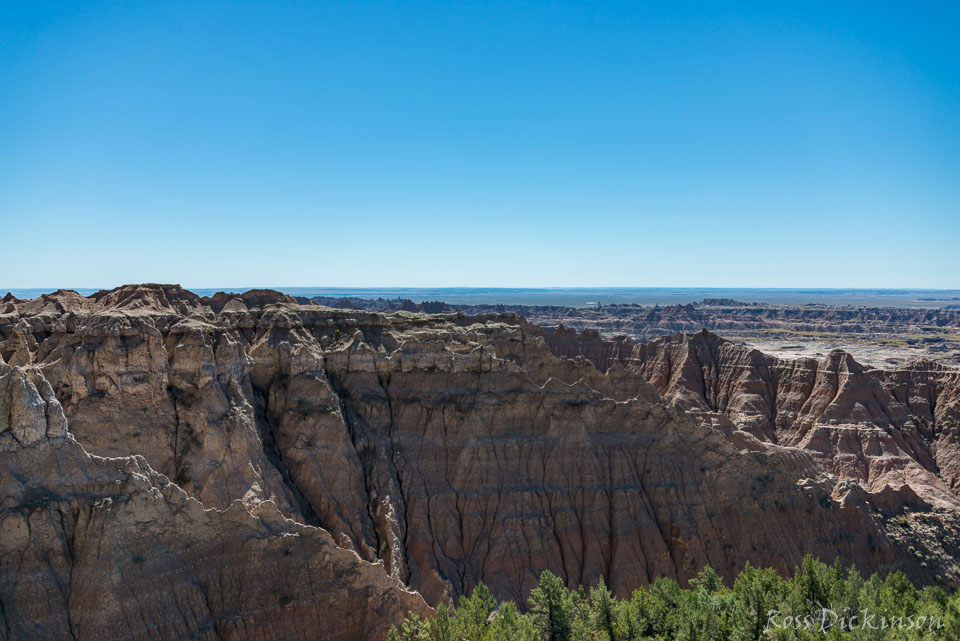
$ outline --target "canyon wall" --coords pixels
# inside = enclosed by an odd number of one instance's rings
[[[714,420],[716,414],[731,420],[737,429],[764,443],[800,448],[817,456],[824,468],[842,478],[856,481],[871,491],[908,485],[935,504],[954,507],[960,482],[957,476],[958,442],[960,435],[960,371],[922,359],[894,369],[873,369],[862,366],[849,355],[837,349],[820,359],[780,359],[737,345],[704,330],[694,334],[679,334],[639,344],[623,338],[603,339],[593,332],[576,333],[561,330],[541,332],[554,352],[565,357],[585,357],[602,370],[627,368],[653,384],[664,398],[705,419]]]
[[[304,305],[273,291],[201,298],[176,286],[130,286],[85,297],[62,291],[30,301],[0,301],[0,357],[7,386],[4,409],[0,573],[4,573],[0,639],[71,638],[203,638],[288,638],[262,632],[286,617],[299,630],[343,629],[338,638],[376,638],[407,609],[417,609],[438,604],[484,581],[499,598],[523,599],[544,568],[574,585],[604,578],[619,595],[663,575],[686,581],[707,563],[729,578],[747,562],[787,571],[807,553],[874,571],[904,570],[916,582],[955,585],[959,578],[956,461],[947,442],[956,372],[918,365],[902,372],[864,372],[840,353],[821,365],[765,363],[758,352],[728,358],[729,347],[708,334],[647,346],[544,331],[513,315],[382,313]],[[38,599],[22,587],[20,567],[46,578],[50,598]],[[27,619],[47,636],[27,634]]]
[[[0,640],[104,640],[170,639],[359,640],[384,637],[389,626],[410,611],[425,613],[430,610],[420,597],[383,572],[381,566],[362,561],[357,555],[336,545],[327,531],[288,520],[271,500],[247,509],[238,499],[222,511],[208,509],[151,467],[141,455],[105,458],[89,454],[69,435],[62,409],[40,371],[0,366]]]

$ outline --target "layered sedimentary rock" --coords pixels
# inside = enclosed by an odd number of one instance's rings
[[[612,367],[634,371],[653,384],[664,398],[682,406],[703,422],[716,421],[716,413],[731,421],[738,433],[730,435],[733,440],[759,449],[768,444],[808,451],[823,469],[843,480],[855,481],[869,492],[907,487],[931,504],[953,509],[958,505],[958,438],[960,434],[960,371],[924,359],[896,369],[885,370],[866,368],[838,349],[820,359],[780,359],[736,345],[704,330],[694,334],[681,334],[639,344],[622,337],[608,340],[591,331],[579,335],[564,330],[543,333],[553,350],[559,355],[585,357],[603,370]]]
[[[265,501],[248,510],[238,499],[224,511],[210,510],[151,468],[141,455],[107,458],[89,455],[68,433],[62,409],[40,372],[0,365],[0,638],[12,640],[267,639],[379,639],[406,611],[427,612],[426,603],[376,566],[337,546],[327,531],[287,520],[273,502]]]
[[[745,303],[727,299],[708,299],[684,305],[665,305],[610,304],[585,307],[474,304],[416,303],[406,300],[314,297],[323,304],[378,311],[408,310],[432,313],[462,311],[469,314],[517,313],[538,326],[570,328],[578,332],[589,329],[607,337],[624,335],[636,340],[649,340],[682,332],[693,333],[705,329],[754,346],[793,357],[822,355],[837,346],[851,352],[859,359],[879,365],[899,365],[921,357],[936,359],[955,367],[960,364],[960,311],[957,306],[935,307],[939,301],[928,300],[929,308],[912,308],[818,305],[801,305]]]
[[[137,625],[159,630],[155,638],[178,638],[182,631],[155,624],[170,610],[203,626],[241,619],[223,638],[257,638],[253,627],[296,607],[303,631],[336,621],[358,635],[378,633],[374,624],[359,627],[333,604],[348,603],[385,624],[396,623],[400,609],[426,607],[398,586],[405,584],[436,604],[485,581],[499,597],[523,599],[542,569],[552,569],[571,584],[592,583],[602,575],[619,594],[664,575],[686,580],[708,563],[729,577],[747,562],[787,570],[806,553],[855,564],[863,571],[902,569],[916,581],[949,584],[957,580],[957,506],[954,494],[910,493],[912,484],[859,485],[836,475],[835,459],[803,444],[798,421],[783,425],[760,411],[769,399],[750,376],[738,384],[755,396],[731,400],[720,384],[700,398],[687,385],[665,385],[653,363],[624,344],[567,336],[568,348],[515,315],[387,314],[302,305],[274,291],[202,298],[174,286],[137,286],[84,297],[62,291],[29,302],[6,298],[0,309],[0,354],[17,380],[33,377],[37,401],[26,392],[8,392],[8,407],[40,408],[54,422],[34,444],[25,443],[11,421],[2,492],[10,514],[24,512],[37,482],[54,498],[47,538],[34,541],[6,528],[0,572],[13,572],[20,558],[39,559],[80,530],[88,553],[98,544],[127,551],[77,565],[62,551],[74,576],[86,577],[84,595],[102,583],[119,594],[126,580],[145,581],[155,559],[141,550],[137,531],[145,528],[158,543],[160,565],[198,574],[164,574],[174,596],[180,583],[202,586],[195,601],[137,591],[136,607],[119,595],[108,603],[81,601],[72,590],[41,614],[56,631],[84,616],[94,631],[128,611]],[[193,614],[213,588],[231,592],[230,608],[216,600],[209,616]],[[90,527],[93,506],[109,497],[117,506],[104,527]],[[912,384],[892,377],[885,383],[893,398],[918,396]],[[859,404],[826,404],[819,417],[843,410],[859,421]],[[2,597],[7,620],[20,598],[14,589]],[[330,608],[326,620],[311,623],[317,604]],[[940,374],[927,373],[929,395],[939,389]],[[228,576],[229,589],[211,581],[214,573]],[[738,425],[733,405],[752,419]],[[681,364],[681,379],[700,380]],[[144,560],[126,563],[124,553]]]
[[[773,330],[844,334],[852,337],[874,333],[890,335],[899,334],[913,334],[918,342],[942,343],[948,341],[939,330],[960,328],[960,311],[955,307],[937,307],[932,301],[929,308],[872,307],[804,304],[800,305],[746,303],[728,299],[705,299],[699,302],[682,305],[653,305],[617,304],[586,307],[499,305],[458,305],[449,307],[472,313],[510,312],[519,314],[540,325],[549,326],[564,325],[577,330],[590,329],[603,333],[615,332],[638,338],[651,338],[683,332],[691,333],[704,329],[724,334],[756,330]],[[390,301],[370,301],[365,304],[353,301],[357,308],[391,308]]]

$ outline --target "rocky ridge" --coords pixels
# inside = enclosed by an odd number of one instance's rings
[[[458,311],[471,314],[516,313],[538,325],[554,327],[561,325],[581,331],[589,328],[603,334],[614,332],[644,339],[684,332],[695,332],[701,329],[724,333],[765,328],[832,333],[859,334],[874,332],[897,333],[907,329],[916,333],[928,333],[927,339],[936,339],[936,328],[960,328],[960,313],[952,306],[917,308],[817,305],[813,304],[799,305],[747,303],[729,299],[709,299],[682,305],[609,304],[586,307],[571,307],[555,305],[495,305],[446,303],[438,301],[415,303],[408,299],[366,299],[355,297],[338,298],[317,296],[309,299],[298,298],[303,304],[310,301],[325,305],[361,310],[386,312],[399,310],[432,313],[448,313]]]
[[[269,500],[248,509],[238,499],[223,511],[209,509],[153,469],[141,455],[107,458],[88,454],[67,431],[67,421],[50,385],[38,369],[13,367],[0,363],[0,568],[0,640],[219,639],[382,639],[389,625],[409,611],[429,612],[422,599],[382,571],[382,566],[363,561],[355,554],[336,545],[327,531],[291,521]]]
[[[646,341],[679,333],[694,333],[704,328],[738,342],[792,357],[822,355],[838,346],[855,353],[856,358],[882,365],[898,365],[922,357],[938,360],[953,367],[960,365],[960,312],[950,306],[919,308],[744,303],[729,299],[708,299],[684,305],[663,305],[614,304],[579,307],[544,305],[471,305],[434,302],[415,303],[405,299],[376,299],[315,297],[310,300],[327,305],[374,311],[400,310],[439,313],[458,311],[475,315],[503,313],[515,313],[542,327],[565,327],[578,332],[589,329],[609,338],[623,335],[635,340]]]
[[[602,371],[614,366],[637,372],[654,385],[663,397],[705,420],[726,417],[742,432],[759,442],[803,449],[817,455],[825,469],[842,478],[861,483],[871,491],[908,484],[935,504],[954,505],[960,485],[956,468],[960,430],[960,370],[922,359],[895,369],[867,368],[839,349],[819,359],[781,359],[734,344],[703,329],[695,334],[680,334],[639,344],[622,337],[606,341],[593,332],[575,333],[562,330],[543,334],[557,355],[586,357]]]
[[[269,638],[257,627],[288,611],[302,612],[304,631],[337,620],[359,638],[377,638],[379,622],[356,626],[344,604],[389,625],[402,609],[427,607],[400,586],[416,589],[435,605],[484,581],[501,598],[523,599],[542,569],[551,569],[573,585],[604,577],[619,594],[663,574],[684,581],[708,563],[729,578],[748,561],[787,570],[806,553],[850,563],[865,571],[903,570],[916,581],[949,585],[957,582],[957,499],[946,483],[947,451],[899,468],[900,477],[869,462],[866,483],[854,483],[832,456],[821,456],[798,436],[798,428],[750,413],[769,399],[729,401],[733,393],[704,394],[702,408],[687,385],[656,377],[673,355],[628,357],[626,343],[546,333],[515,315],[379,313],[304,305],[274,291],[202,298],[176,286],[128,286],[86,298],[69,292],[0,303],[0,357],[11,386],[6,407],[42,407],[54,425],[32,444],[21,440],[24,422],[6,421],[2,484],[5,524],[0,532],[0,572],[36,565],[75,536],[77,513],[107,498],[125,504],[153,500],[140,522],[131,507],[98,532],[83,524],[89,547],[109,541],[112,556],[77,565],[74,551],[54,558],[55,571],[83,578],[86,594],[102,584],[119,594],[127,580],[142,581],[157,567],[138,547],[137,528],[157,531],[160,567],[200,567],[207,583],[171,574],[170,586],[201,582],[196,604],[141,594],[133,606],[81,601],[69,587],[39,616],[57,631],[90,620],[88,638],[136,638],[172,610],[211,628],[240,619],[222,638]],[[40,486],[50,529],[42,540],[17,534]],[[219,590],[234,595],[231,606],[197,618],[200,596]],[[9,638],[26,638],[10,614],[21,602],[20,590],[0,595]],[[128,610],[137,623],[119,637],[89,635]],[[888,389],[912,399],[914,382],[891,377]],[[325,622],[310,622],[320,604],[330,609]],[[753,419],[738,426],[731,403]],[[153,638],[180,638],[172,627]],[[741,387],[756,395],[756,381],[744,381]],[[303,546],[284,556],[291,538]],[[932,394],[940,375],[927,375]],[[129,495],[105,491],[130,487]]]

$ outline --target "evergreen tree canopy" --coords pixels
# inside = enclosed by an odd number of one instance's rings
[[[498,603],[483,584],[476,587],[471,594],[462,596],[453,610],[442,607],[425,620],[412,614],[388,636],[389,641],[773,641],[919,641],[960,640],[960,593],[949,596],[939,588],[918,589],[900,572],[864,579],[853,566],[847,570],[837,562],[829,566],[807,555],[791,578],[784,578],[771,569],[759,569],[747,564],[729,587],[709,565],[683,589],[673,579],[659,578],[649,587],[636,589],[628,600],[615,598],[602,579],[593,587],[570,589],[560,577],[544,570],[535,589],[530,592],[524,613],[513,603]]]

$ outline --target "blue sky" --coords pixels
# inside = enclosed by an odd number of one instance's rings
[[[105,287],[140,281],[178,282],[188,286],[611,286],[960,287],[960,46],[956,45],[957,3],[874,3],[399,2],[169,2],[5,3],[0,11],[0,287]]]

